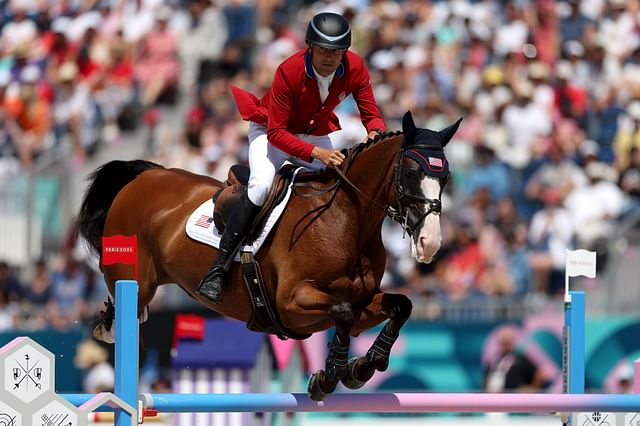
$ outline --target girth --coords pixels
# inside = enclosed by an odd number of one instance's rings
[[[241,267],[244,282],[250,297],[252,313],[247,325],[249,330],[273,334],[283,340],[290,338],[301,340],[307,339],[311,334],[299,334],[285,328],[281,323],[277,310],[273,308],[273,304],[265,287],[259,264],[250,251],[240,251]],[[214,195],[214,221],[217,228],[222,232],[225,223],[235,204],[247,185],[249,177],[249,167],[241,165],[235,165],[230,168],[225,186]],[[246,242],[251,242],[259,233],[274,207],[280,203],[286,194],[286,189],[290,184],[294,171],[297,167],[286,165],[276,176],[266,201],[254,220]]]

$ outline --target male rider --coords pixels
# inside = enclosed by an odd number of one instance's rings
[[[385,125],[374,97],[369,74],[362,58],[355,53],[348,50],[351,44],[351,28],[346,19],[338,14],[325,12],[315,15],[308,25],[306,36],[307,48],[294,54],[283,62],[276,71],[270,90],[260,99],[248,92],[232,86],[232,91],[242,118],[250,122],[248,135],[250,176],[247,190],[235,206],[221,237],[218,256],[199,286],[197,293],[214,303],[222,302],[224,274],[247,234],[253,218],[265,202],[276,173],[287,159],[310,170],[341,166],[345,156],[336,148],[332,133],[340,129],[339,120],[332,110],[348,95],[353,95],[359,109],[362,122],[371,138],[385,130]]]

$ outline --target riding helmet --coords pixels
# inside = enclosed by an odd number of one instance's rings
[[[351,27],[345,18],[339,14],[327,12],[316,14],[308,25],[305,42],[311,44],[330,49],[348,49],[351,44]]]

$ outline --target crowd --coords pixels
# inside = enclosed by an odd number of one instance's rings
[[[151,160],[224,179],[230,164],[246,161],[248,124],[240,119],[229,91],[231,83],[262,96],[281,61],[304,46],[304,26],[315,13],[326,10],[341,12],[353,24],[353,49],[367,59],[377,100],[389,129],[399,129],[402,115],[410,109],[418,126],[439,129],[463,116],[462,126],[446,150],[453,175],[443,195],[443,246],[434,264],[417,266],[409,256],[408,243],[397,226],[386,223],[383,234],[389,257],[383,285],[406,293],[451,299],[533,293],[555,295],[562,291],[565,248],[603,250],[618,220],[637,208],[640,198],[640,8],[639,0],[532,0],[508,1],[340,0],[332,2],[293,0],[88,0],[50,4],[27,0],[11,0],[4,5],[0,47],[0,175],[31,167],[41,153],[67,148],[76,167],[101,146],[110,145],[116,156],[123,132],[139,127],[146,128],[144,145]],[[51,300],[79,315],[93,279],[86,272],[72,290],[61,288],[74,272],[73,259],[65,258],[47,287],[35,276],[25,297],[41,304],[45,287],[51,290]],[[353,101],[347,98],[338,108],[345,147],[366,137]],[[156,129],[183,104],[188,104],[180,128],[164,135]],[[5,287],[3,299],[13,297]]]

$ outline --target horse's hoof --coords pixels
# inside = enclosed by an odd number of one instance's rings
[[[92,334],[95,339],[104,343],[111,344],[115,343],[115,337],[113,331],[113,327],[110,332],[106,330],[104,324],[101,323],[96,325],[94,329]]]
[[[347,368],[347,373],[341,380],[342,384],[346,387],[350,389],[360,389],[365,385],[366,381],[358,380],[355,376],[355,371],[356,363],[359,358],[357,357],[353,357],[348,361]]]
[[[323,400],[328,394],[323,391],[320,387],[320,375],[325,373],[321,369],[315,373],[310,377],[308,385],[308,395],[311,400],[319,402]]]

